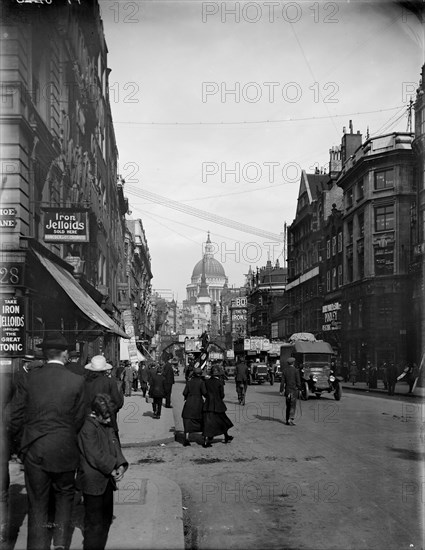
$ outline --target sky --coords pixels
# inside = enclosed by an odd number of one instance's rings
[[[208,230],[217,259],[222,263],[231,286],[243,286],[248,269],[264,266],[269,259],[284,266],[283,224],[291,224],[295,216],[301,172],[328,167],[330,147],[340,144],[343,131],[352,119],[354,132],[361,131],[364,140],[368,129],[371,136],[396,131],[407,131],[407,104],[414,97],[424,59],[423,29],[415,16],[393,2],[235,2],[99,0],[109,54],[110,100],[119,155],[119,171],[126,182],[124,189],[130,203],[131,219],[142,218],[152,260],[152,287],[183,301],[193,268],[201,257]],[[217,222],[217,216],[255,229],[253,233],[239,230]],[[196,209],[198,216],[189,215],[187,208]]]

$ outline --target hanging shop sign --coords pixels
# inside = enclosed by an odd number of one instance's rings
[[[25,299],[20,297],[12,297],[0,296],[0,357],[17,357],[24,356],[26,352],[25,345],[26,324],[25,321]]]
[[[324,316],[324,323],[322,326],[322,330],[323,332],[341,329],[341,321],[340,317],[341,313],[341,305],[339,302],[335,302],[322,306],[322,312]]]
[[[89,225],[88,212],[84,210],[71,209],[67,208],[46,208],[44,212],[43,226],[44,228],[44,242],[89,242]]]

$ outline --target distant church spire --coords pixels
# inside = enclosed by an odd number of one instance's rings
[[[207,258],[213,258],[214,255],[213,250],[213,246],[210,239],[210,232],[208,231],[206,244],[205,247],[205,251],[204,256]]]

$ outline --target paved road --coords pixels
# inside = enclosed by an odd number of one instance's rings
[[[208,549],[212,548],[315,549],[361,549],[398,550],[423,548],[423,511],[425,482],[423,475],[424,411],[420,402],[360,393],[345,393],[339,403],[331,396],[300,403],[295,428],[284,425],[284,398],[278,395],[278,386],[249,386],[246,407],[240,407],[237,403],[234,381],[229,381],[225,388],[229,416],[235,425],[231,431],[236,439],[226,446],[219,437],[210,450],[200,447],[201,438],[195,435],[192,447],[183,448],[179,442],[150,448],[126,449],[126,457],[135,464],[148,464],[149,468],[176,481],[183,491],[186,543],[188,548]],[[181,428],[180,415],[184,380],[179,380],[173,388],[176,429]]]

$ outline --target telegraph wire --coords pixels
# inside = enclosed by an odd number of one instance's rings
[[[125,190],[129,193],[147,200],[199,218],[243,232],[253,234],[257,236],[269,239],[273,241],[281,241],[283,237],[277,233],[273,233],[226,218],[184,204],[150,192],[131,186],[126,185]]]
[[[137,125],[150,126],[209,126],[213,125],[217,126],[232,125],[242,125],[255,124],[282,123],[328,119],[378,113],[401,109],[400,106],[389,108],[369,111],[365,111],[350,113],[318,116],[314,117],[305,117],[295,118],[289,117],[285,119],[249,121],[232,121],[210,122],[149,122],[127,121],[114,121],[114,125],[132,125],[139,126]]]

